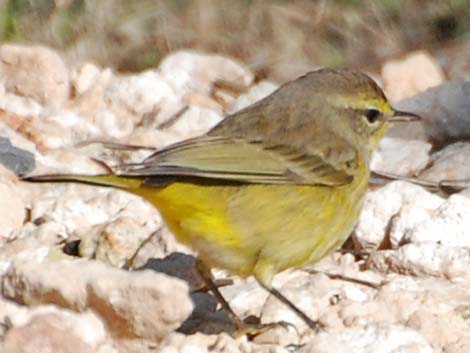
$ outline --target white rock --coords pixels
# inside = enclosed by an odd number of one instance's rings
[[[75,148],[61,148],[59,149],[53,149],[45,151],[46,152],[36,154],[36,167],[34,171],[35,175],[71,173],[69,174],[83,174],[96,175],[104,173],[108,171],[99,163],[88,155]]]
[[[392,218],[399,214],[402,209],[420,210],[425,213],[437,209],[444,201],[444,199],[425,190],[421,187],[406,182],[398,181],[394,181],[374,191],[368,192],[365,199],[363,209],[359,218],[358,224],[353,234],[353,239],[355,246],[359,249],[376,249],[384,240]],[[398,236],[394,236],[393,245],[397,246],[401,240]]]
[[[111,334],[117,338],[144,338],[156,341],[160,340],[181,325],[191,312],[192,304],[188,296],[188,286],[180,280],[147,270],[130,273],[105,266],[99,262],[92,262],[84,260],[62,261],[32,262],[14,262],[8,272],[1,278],[2,294],[6,297],[28,305],[39,304],[53,304],[79,311],[90,309],[97,313],[106,324]]]
[[[90,73],[96,76],[95,82],[71,103],[71,109],[98,129],[103,136],[118,138],[124,138],[131,133],[136,126],[143,126],[149,129],[154,129],[172,117],[184,106],[180,94],[174,90],[157,71],[149,71],[132,75],[117,75],[108,69],[95,73]]]
[[[124,216],[120,216],[109,222],[95,226],[85,232],[86,236],[80,236],[82,240],[79,247],[79,254],[84,257],[88,257],[91,253],[95,259],[105,262],[113,266],[121,268],[126,265],[128,260],[132,258],[136,253],[141,245],[152,234],[147,229],[134,218]]]
[[[246,317],[252,315],[258,317],[261,315],[261,311],[269,295],[269,293],[258,284],[254,279],[251,278],[240,283],[236,283],[233,285],[220,288],[221,292],[229,303],[232,309],[241,317]]]
[[[164,130],[183,138],[189,138],[198,136],[206,132],[222,120],[223,116],[213,110],[199,107],[190,107],[172,124]]]
[[[91,345],[85,342],[71,330],[69,326],[61,316],[52,314],[46,314],[35,318],[27,324],[23,326],[13,328],[8,331],[3,342],[2,346],[0,346],[1,351],[7,353],[53,353],[59,351],[65,353],[92,353],[95,351]]]
[[[72,86],[74,87],[75,94],[79,96],[88,90],[99,78],[101,72],[100,68],[92,63],[85,63],[80,65],[77,69],[72,70],[70,77]]]
[[[432,156],[432,165],[420,174],[420,178],[436,181],[449,180],[470,179],[470,143],[464,142],[458,142],[447,146]]]
[[[41,116],[13,116],[11,113],[6,123],[9,127],[15,130],[21,135],[27,138],[36,145],[37,149],[42,150],[66,146],[93,137],[99,136],[100,130],[75,113],[67,110],[61,111],[45,111],[41,112]]]
[[[238,353],[242,352],[246,353],[252,350],[248,347],[246,341],[240,340],[236,340],[226,334],[222,334],[217,336],[213,335],[209,336],[207,335],[197,334],[188,336],[177,333],[174,333],[170,335],[162,342],[157,351],[159,353],[200,353],[215,352]]]
[[[26,207],[21,190],[15,182],[13,181],[15,177],[8,171],[4,167],[0,165],[0,245],[2,240],[9,239],[13,231],[21,227],[26,217]]]
[[[138,127],[128,136],[123,142],[135,145],[154,147],[157,149],[161,148],[170,144],[178,142],[184,138],[176,133],[171,131],[165,131],[153,129],[150,130],[146,128]],[[140,161],[144,159],[148,154],[135,159],[135,161]]]
[[[429,213],[427,218],[418,222],[412,227],[402,227],[400,221],[402,218],[401,213],[394,224],[393,231],[404,234],[403,241],[416,243],[425,242],[434,242],[448,246],[458,246],[470,248],[470,239],[469,235],[470,225],[470,199],[460,195],[452,195],[449,199],[444,202],[440,207],[433,212]]]
[[[300,350],[301,352],[332,353],[434,353],[433,349],[423,336],[414,330],[408,328],[395,325],[371,325],[361,329],[355,328],[338,331],[325,332],[318,334],[312,342]]]
[[[37,319],[50,318],[59,322],[72,333],[91,346],[96,347],[105,341],[107,337],[105,326],[95,313],[87,311],[82,313],[78,313],[51,305],[39,305],[28,310],[25,308],[21,311],[9,315],[9,320],[12,327],[19,327],[24,326]]]
[[[10,93],[4,92],[0,92],[0,108],[7,112],[20,115],[27,116],[39,116],[43,112],[44,108],[42,105],[31,98],[23,97]]]
[[[161,219],[157,211],[148,203],[139,197],[123,191],[107,188],[69,183],[49,184],[34,185],[40,193],[35,199],[31,206],[31,215],[32,219],[43,217],[47,221],[52,221],[66,225],[70,235],[80,229],[83,231],[95,225],[105,223],[119,216],[130,216],[149,230],[156,230],[161,224]]]
[[[429,88],[437,86],[443,83],[445,79],[445,75],[434,58],[428,53],[424,51],[418,51],[413,53],[408,54],[404,59],[391,61],[386,62],[382,68],[381,74],[383,79],[385,90],[390,100],[401,100],[415,95]]]
[[[412,244],[407,244],[396,250],[383,251],[372,253],[367,264],[367,268],[377,270],[385,273],[389,272],[404,273],[412,275],[429,276],[433,276],[447,278],[465,278],[469,276],[470,272],[470,249],[458,247],[445,246],[432,242]]]
[[[432,147],[430,143],[418,140],[408,140],[391,137],[384,137],[381,141],[378,150],[373,154],[370,166],[373,171],[393,173],[404,176],[409,175],[414,175],[424,169],[428,164],[430,159],[429,152]]]
[[[209,95],[215,80],[223,80],[235,83],[243,87],[248,87],[253,80],[253,74],[247,69],[240,64],[228,58],[218,55],[209,55],[186,51],[179,51],[169,55],[161,62],[158,70],[164,78],[179,95],[184,96],[193,92],[199,92]]]
[[[251,87],[246,93],[245,93],[236,98],[236,100],[231,103],[227,109],[228,113],[233,113],[246,107],[258,101],[274,92],[279,86],[275,84],[268,81],[262,81]]]
[[[48,105],[56,107],[61,106],[69,98],[70,92],[69,78],[68,70],[60,56],[55,52],[48,48],[40,46],[24,46],[16,44],[5,44],[0,47],[0,76],[7,92],[13,93],[22,96],[32,98],[44,105]]]
[[[141,119],[146,114],[153,114],[158,116],[158,124],[167,120],[181,108],[180,92],[176,91],[165,81],[165,77],[154,71],[147,71],[136,75],[122,76],[116,76],[106,88],[104,98],[105,101],[112,111],[118,112],[122,109],[132,115],[134,120]]]
[[[29,139],[22,135],[18,133],[16,129],[11,127],[7,125],[5,117],[1,112],[0,115],[0,129],[0,136],[8,138],[12,145],[35,154],[37,153],[36,145],[29,140]],[[5,112],[5,114],[11,114],[6,112]]]

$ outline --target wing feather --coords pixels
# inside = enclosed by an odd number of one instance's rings
[[[249,183],[322,185],[329,186],[343,185],[351,182],[354,176],[350,170],[329,164],[320,154],[310,154],[293,147],[280,144],[271,144],[260,141],[250,141],[218,136],[202,136],[175,144],[156,152],[141,163],[122,165],[116,171],[119,175],[155,177],[154,176],[196,177]]]

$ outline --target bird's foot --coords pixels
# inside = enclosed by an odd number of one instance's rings
[[[235,335],[236,337],[240,337],[246,335],[250,340],[261,334],[273,329],[277,328],[281,328],[287,330],[292,327],[299,336],[299,333],[296,327],[292,324],[288,322],[284,321],[269,323],[264,324],[260,322],[259,318],[254,316],[249,316],[243,320],[238,319],[233,321],[236,328]]]

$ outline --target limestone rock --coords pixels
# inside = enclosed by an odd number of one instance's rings
[[[16,180],[15,176],[8,170],[1,166],[0,167],[0,244],[2,239],[9,239],[13,231],[19,228],[24,222],[26,215],[26,207],[23,193]]]
[[[260,100],[274,92],[279,86],[275,84],[268,81],[262,81],[251,87],[247,92],[240,95],[231,103],[227,109],[228,113],[233,113],[246,107]]]
[[[399,100],[413,96],[418,93],[425,91],[426,89],[440,85],[444,80],[444,73],[435,60],[429,53],[422,51],[418,51],[407,55],[404,59],[386,62],[382,68],[381,74],[383,79],[385,90],[389,99],[394,100]]]
[[[98,262],[63,260],[59,262],[51,261],[40,263],[34,261],[13,263],[7,273],[1,278],[2,294],[6,297],[27,305],[52,304],[78,311],[91,310],[97,313],[106,324],[112,335],[117,338],[130,339],[143,338],[158,341],[180,326],[190,313],[192,309],[192,305],[189,299],[187,286],[179,280],[149,271],[142,271],[130,273],[108,267]]]
[[[181,115],[170,124],[166,124],[163,130],[184,138],[189,138],[198,136],[208,131],[209,130],[222,120],[222,116],[218,113],[210,109],[198,107],[190,107],[181,114]]]
[[[410,209],[407,210],[408,214],[403,211],[396,218],[393,223],[391,231],[391,237],[399,240],[400,243],[415,243],[434,242],[442,245],[470,248],[470,242],[468,235],[468,231],[470,228],[470,199],[457,194],[450,197],[435,210],[426,214],[423,218],[417,216],[417,212]]]
[[[353,234],[353,239],[355,246],[359,249],[376,249],[381,246],[387,246],[387,242],[396,247],[400,242],[402,234],[400,232],[399,239],[395,239],[391,236],[387,238],[392,223],[400,212],[405,212],[404,209],[413,214],[413,217],[409,217],[411,222],[416,223],[427,217],[428,212],[435,210],[444,202],[444,199],[425,190],[422,187],[400,181],[394,181],[376,190],[368,192],[364,202],[364,206],[359,218],[358,224]]]
[[[40,317],[34,319],[29,323],[23,326],[12,328],[7,334],[3,343],[0,347],[4,353],[54,353],[60,351],[66,353],[91,353],[95,352],[92,346],[88,344],[71,332],[69,328],[59,317],[51,315]]]
[[[386,273],[390,272],[401,273],[418,276],[431,276],[456,279],[465,278],[469,277],[470,259],[470,249],[459,247],[441,245],[437,243],[428,242],[424,243],[412,243],[401,246],[398,250],[389,250],[371,253],[366,268]]]
[[[178,353],[191,352],[202,353],[210,351],[217,352],[236,353],[247,352],[251,350],[247,342],[243,340],[236,340],[226,334],[222,334],[217,336],[213,335],[210,336],[198,334],[187,336],[177,333],[173,333],[164,340],[156,352],[161,353]]]
[[[465,142],[457,142],[446,147],[432,155],[432,166],[421,173],[419,177],[428,180],[436,181],[449,180],[470,179],[470,144]]]
[[[221,80],[228,81],[243,87],[248,87],[253,80],[253,74],[240,64],[228,58],[218,55],[210,55],[187,51],[179,51],[169,55],[160,63],[158,71],[171,86],[173,90],[183,96],[193,92],[209,93],[215,80]]]
[[[22,96],[32,98],[44,105],[57,107],[63,105],[70,95],[69,76],[68,71],[61,57],[55,52],[48,48],[40,46],[24,46],[16,44],[5,44],[0,47],[0,75],[7,91]]]
[[[417,174],[427,166],[430,160],[429,152],[430,152],[432,146],[430,143],[418,140],[408,140],[390,137],[384,137],[381,141],[378,150],[374,153],[371,161],[370,168],[375,171],[382,172],[392,173],[405,176],[412,176]]]
[[[434,351],[432,347],[423,336],[414,330],[400,326],[389,326],[371,325],[363,329],[353,328],[339,332],[331,332],[321,333],[308,345],[299,351],[306,353],[308,352],[329,353],[385,353],[392,352],[415,353],[433,353]]]
[[[79,339],[84,343],[91,346],[93,348],[97,348],[107,341],[108,337],[103,322],[99,319],[97,315],[91,312],[78,313],[51,305],[40,305],[30,309],[23,307],[15,312],[10,313],[7,315],[9,328],[6,335],[6,341],[9,341],[9,335],[15,330],[21,331],[26,330],[32,325],[43,324],[49,325],[56,328],[63,327],[71,336]]]

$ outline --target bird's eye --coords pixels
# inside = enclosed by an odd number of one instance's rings
[[[379,110],[375,109],[367,109],[364,111],[364,115],[368,121],[368,122],[372,124],[376,122],[379,118],[381,114],[381,113]]]

